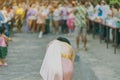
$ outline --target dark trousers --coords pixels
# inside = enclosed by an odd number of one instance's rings
[[[9,28],[8,23],[3,23],[2,26],[4,26],[6,28],[6,32],[5,35],[9,37]]]
[[[88,33],[92,33],[93,28],[94,26],[93,27],[93,22],[89,20],[89,28]]]
[[[106,33],[107,29],[106,31],[106,26],[102,26],[101,28],[101,32],[100,30],[102,36],[102,40],[106,40],[107,34],[106,35],[107,31]]]
[[[68,29],[67,25],[66,20],[61,20],[61,29],[62,33],[68,33]]]
[[[120,31],[118,29],[117,32],[117,45],[120,45]]]
[[[50,19],[46,19],[45,27],[45,31],[44,34],[48,34],[50,32],[50,28],[49,23],[50,25]]]
[[[94,28],[95,26],[95,33],[98,34],[99,34],[100,30],[99,32],[99,24],[97,23],[96,22]]]

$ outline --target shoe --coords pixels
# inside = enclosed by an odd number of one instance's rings
[[[4,66],[4,64],[0,64],[0,66]]]
[[[39,35],[38,38],[42,38],[42,35]]]
[[[40,32],[38,38],[42,38],[42,32]]]
[[[8,66],[8,64],[6,63],[4,63],[3,66]]]
[[[80,48],[78,46],[77,50],[80,51]]]
[[[4,63],[0,62],[0,66],[3,66],[3,64]]]
[[[84,51],[87,51],[87,48],[83,48]]]

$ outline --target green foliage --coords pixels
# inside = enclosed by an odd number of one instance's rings
[[[110,0],[110,4],[116,4],[116,3],[120,5],[120,0]]]

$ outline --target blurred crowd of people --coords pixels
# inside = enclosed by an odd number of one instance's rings
[[[5,26],[7,31],[6,33],[8,37],[9,35],[9,28],[14,27],[16,27],[19,33],[20,31],[21,33],[21,28],[24,22],[25,22],[26,26],[26,30],[27,32],[31,32],[40,31],[39,39],[40,37],[41,39],[43,32],[45,33],[49,33],[50,31],[50,27],[53,27],[54,28],[53,32],[56,33],[58,33],[58,30],[61,25],[62,30],[61,31],[65,33],[68,32],[68,27],[66,26],[70,26],[70,30],[73,31],[73,24],[69,25],[71,21],[72,23],[74,18],[73,12],[73,8],[76,6],[74,4],[66,2],[62,3],[61,3],[54,1],[55,2],[47,3],[49,2],[40,3],[38,2],[30,4],[24,3],[26,2],[20,3],[15,3],[11,6],[2,6],[0,10],[0,15],[1,17],[0,24]],[[68,17],[69,19],[73,18],[67,22]]]
[[[90,19],[93,20],[100,21],[104,24],[114,27],[120,27],[119,23],[120,25],[120,5],[118,3],[111,5],[107,4],[107,2],[103,0],[102,2],[98,2],[95,6],[91,3],[89,3],[88,10],[88,14]],[[107,33],[106,26],[102,25],[105,27],[102,27],[102,32],[101,32],[99,28],[98,23],[95,24],[96,28],[96,33],[102,33],[102,34],[102,38],[106,41],[107,34],[105,33]],[[109,41],[113,42],[115,39],[115,30],[111,28],[109,30]],[[120,43],[120,31],[118,28],[117,31],[117,47]],[[91,31],[92,30],[92,26],[90,26]],[[90,25],[92,25],[91,23]]]

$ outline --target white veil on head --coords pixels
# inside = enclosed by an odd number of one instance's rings
[[[40,72],[41,75],[44,80],[63,80],[62,66],[61,59],[61,52],[60,47],[61,49],[59,42],[60,41],[55,40],[51,42],[48,47],[46,53],[41,67]]]

